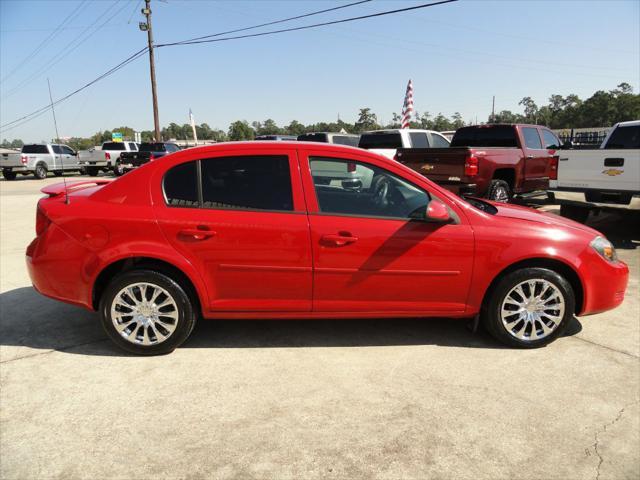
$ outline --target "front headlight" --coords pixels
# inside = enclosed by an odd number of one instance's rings
[[[609,261],[614,262],[618,260],[617,255],[614,246],[605,237],[597,236],[589,245],[600,254],[604,258]]]

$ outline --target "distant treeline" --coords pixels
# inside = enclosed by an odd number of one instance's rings
[[[485,123],[531,123],[545,125],[553,129],[595,127],[608,127],[620,121],[635,120],[640,119],[640,94],[634,94],[631,85],[622,82],[616,89],[608,91],[598,91],[586,100],[582,100],[576,95],[551,95],[548,105],[539,106],[529,97],[524,97],[519,103],[523,108],[523,113],[514,113],[508,110],[497,112],[493,118],[489,116]],[[356,123],[345,122],[339,119],[334,122],[323,122],[305,125],[295,119],[285,126],[280,126],[272,119],[249,122],[245,120],[238,120],[231,123],[226,131],[214,128],[205,123],[196,126],[196,132],[199,140],[231,141],[252,139],[257,135],[272,135],[277,134],[298,135],[309,132],[320,132],[324,131],[337,132],[343,130],[353,133],[382,128],[400,128],[401,115],[393,112],[391,121],[383,125],[378,120],[378,116],[368,108],[361,108]],[[442,131],[453,130],[475,122],[464,121],[461,114],[457,112],[448,118],[441,113],[433,116],[427,112],[420,113],[416,112],[410,127]],[[76,149],[87,149],[111,140],[113,131],[121,133],[125,139],[134,139],[134,128],[124,126],[99,132],[88,138],[72,138],[64,142]],[[193,136],[191,125],[171,123],[161,131],[163,139],[192,140]],[[20,139],[9,141],[4,139],[0,146],[6,148],[19,148],[24,144]],[[154,134],[151,130],[141,131],[142,141],[153,141]]]

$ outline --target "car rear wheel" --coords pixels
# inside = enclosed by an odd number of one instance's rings
[[[47,168],[44,164],[40,163],[35,168],[34,172],[34,176],[38,179],[45,179],[47,176],[48,171]]]
[[[120,161],[118,160],[115,165],[114,168],[114,173],[116,177],[122,176],[125,172],[125,171]]]
[[[496,202],[507,203],[510,201],[511,195],[509,184],[503,180],[492,180],[487,191],[486,198]]]
[[[15,180],[17,176],[17,174],[11,170],[7,169],[4,169],[2,172],[3,175],[6,180]]]
[[[191,300],[179,284],[164,274],[150,270],[134,270],[119,275],[109,284],[100,301],[100,313],[103,327],[110,338],[121,348],[129,352],[142,355],[157,355],[171,352],[185,341],[193,329],[196,321],[196,315]]]
[[[575,297],[572,287],[566,279],[554,271],[543,268],[527,268],[508,273],[492,290],[482,311],[482,320],[489,333],[501,342],[513,347],[534,348],[546,345],[554,340],[564,332],[575,311]]]
[[[97,176],[99,172],[99,168],[94,166],[87,166],[85,169],[87,175],[92,176]]]

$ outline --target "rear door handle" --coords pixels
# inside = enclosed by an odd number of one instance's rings
[[[322,243],[329,246],[345,246],[349,244],[355,243],[359,238],[354,236],[347,232],[341,232],[338,234],[331,234],[323,235],[321,238]]]
[[[208,239],[216,235],[216,232],[205,226],[200,226],[197,228],[188,228],[180,230],[178,233],[179,238],[193,241],[194,240],[200,241]]]

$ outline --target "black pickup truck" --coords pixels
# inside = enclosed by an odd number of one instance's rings
[[[115,174],[119,176],[144,164],[175,152],[179,151],[180,147],[174,143],[168,142],[156,142],[154,143],[141,143],[138,151],[126,152],[121,153],[120,157],[115,166]]]

